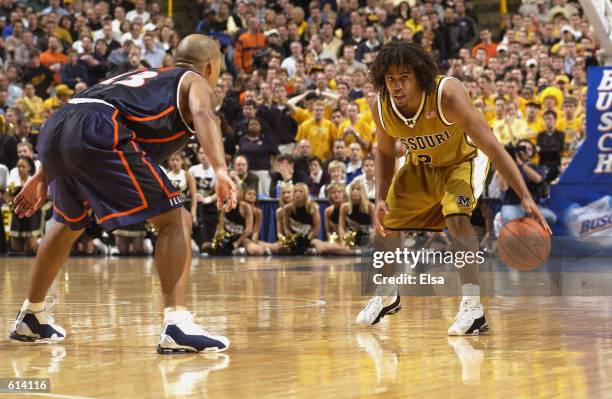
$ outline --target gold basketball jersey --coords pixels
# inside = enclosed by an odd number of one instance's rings
[[[407,150],[408,161],[419,162],[433,166],[446,166],[455,165],[475,157],[477,149],[462,128],[446,119],[441,108],[441,96],[443,87],[446,81],[451,78],[438,75],[436,79],[436,89],[434,93],[430,94],[423,92],[419,109],[412,118],[407,118],[401,114],[391,97],[382,98],[378,94],[377,105],[383,127],[387,134],[398,139]]]

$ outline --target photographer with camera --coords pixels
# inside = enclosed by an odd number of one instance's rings
[[[532,197],[547,222],[551,225],[556,223],[557,219],[556,215],[550,210],[540,204],[540,201],[546,197],[548,190],[548,186],[545,180],[547,173],[546,167],[532,164],[530,161],[536,153],[533,144],[528,140],[520,140],[515,148],[511,147],[507,147],[509,153],[514,158],[523,178]],[[502,191],[505,191],[501,209],[502,223],[505,224],[511,221],[525,216],[525,212],[521,205],[521,201],[513,189],[509,187],[504,180],[501,184]]]

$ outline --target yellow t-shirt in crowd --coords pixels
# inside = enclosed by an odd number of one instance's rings
[[[323,119],[318,123],[312,117],[299,126],[295,141],[298,142],[304,138],[310,142],[312,149],[312,154],[318,157],[322,160],[326,160],[329,156],[332,148],[334,138],[337,130],[334,124],[329,119]]]
[[[351,124],[350,120],[346,119],[340,125],[337,131],[336,135],[334,139],[342,138],[344,131],[347,127],[352,127],[366,143],[371,143],[373,135],[369,126],[360,120],[356,121],[355,125]],[[351,134],[344,138],[345,145],[348,145],[352,143],[357,141],[355,137]]]

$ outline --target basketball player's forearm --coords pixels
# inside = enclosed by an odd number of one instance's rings
[[[209,159],[211,165],[216,172],[220,170],[227,170],[227,165],[225,159],[225,152],[223,147],[221,134],[215,122],[211,121],[210,123],[204,125],[204,134],[198,135],[198,139],[207,156]]]
[[[375,179],[376,187],[376,200],[384,201],[386,198],[388,190],[390,186],[393,174],[394,168],[390,168],[389,165],[395,165],[395,159],[387,156],[380,152],[378,152],[376,159]]]

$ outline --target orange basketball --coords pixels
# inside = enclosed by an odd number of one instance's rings
[[[533,219],[524,217],[507,223],[501,231],[498,240],[498,252],[501,259],[510,266],[518,270],[525,271],[533,270],[545,262],[550,253],[551,245],[551,240],[549,235],[539,223]]]

